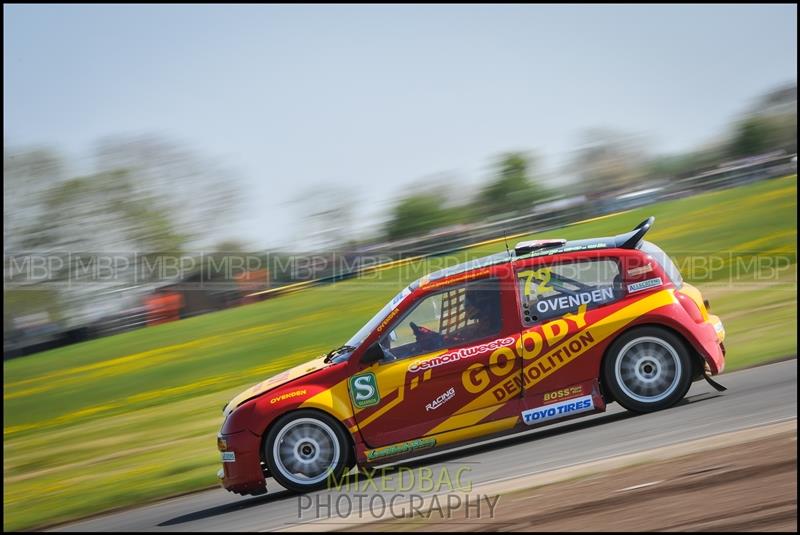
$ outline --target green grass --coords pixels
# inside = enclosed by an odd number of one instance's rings
[[[371,274],[363,278],[302,291],[260,303],[75,345],[4,363],[4,530],[38,527],[115,507],[129,505],[215,484],[218,456],[214,445],[224,403],[245,387],[342,343],[405,284],[433,269],[503,250],[502,242],[470,249],[450,259],[436,258]],[[686,279],[698,286],[724,321],[728,334],[728,371],[796,353],[796,175],[744,187],[664,203],[546,233],[550,237],[575,238],[617,234],[626,231],[652,213],[658,219],[648,238],[676,257]],[[713,270],[689,261],[714,253]],[[783,259],[778,267],[766,265],[766,259]],[[746,264],[754,259],[762,259],[760,268]]]

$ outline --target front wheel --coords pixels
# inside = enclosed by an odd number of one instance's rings
[[[647,413],[671,407],[685,396],[691,384],[692,376],[692,367],[688,351],[683,341],[673,333],[662,328],[648,326],[635,328],[619,337],[610,347],[604,363],[603,375],[605,383],[614,399],[627,409],[634,412]]]
[[[270,472],[277,482],[289,490],[304,492],[320,489],[326,486],[329,474],[339,478],[347,467],[350,457],[348,441],[339,423],[328,415],[313,410],[302,410],[283,415],[269,430],[264,446],[264,457]]]

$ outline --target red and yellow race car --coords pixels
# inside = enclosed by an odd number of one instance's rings
[[[219,476],[225,489],[242,494],[264,494],[268,474],[287,489],[306,491],[324,487],[330,473],[337,478],[354,466],[377,465],[604,410],[613,400],[635,413],[669,408],[684,397],[692,382],[704,377],[718,389],[724,389],[708,377],[722,372],[724,365],[723,325],[696,288],[683,281],[678,269],[663,250],[642,238],[654,222],[653,216],[629,232],[612,237],[572,241],[541,240],[518,243],[515,249],[432,273],[407,286],[339,349],[275,376],[241,393],[225,407],[223,424],[217,440],[223,463]]]

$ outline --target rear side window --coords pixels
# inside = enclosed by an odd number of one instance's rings
[[[641,250],[652,257],[663,269],[674,285],[678,288],[682,287],[683,280],[680,272],[671,259],[663,250],[651,242],[643,241],[640,247]]]
[[[623,292],[619,267],[615,260],[602,259],[556,264],[517,271],[519,294],[523,320],[526,326],[562,316],[567,313],[576,313],[581,305],[586,305],[590,309],[610,303],[620,298]]]

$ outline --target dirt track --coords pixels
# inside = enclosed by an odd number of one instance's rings
[[[361,526],[355,531],[387,531],[417,529],[436,531],[496,531],[500,530],[551,531],[797,531],[797,451],[796,432],[788,432],[736,446],[726,447],[712,454],[700,454],[626,468],[574,480],[516,492],[500,496],[494,518],[468,519],[458,510],[448,522],[426,521],[422,518],[390,520]]]

